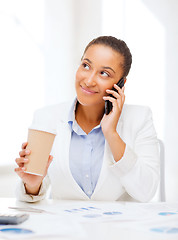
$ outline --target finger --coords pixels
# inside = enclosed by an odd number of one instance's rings
[[[117,91],[122,90],[122,91],[125,90],[125,86],[124,85],[121,89],[117,84],[114,84],[114,87]]]
[[[53,159],[53,156],[51,155],[49,155],[48,161],[45,172],[45,176],[46,176],[48,169]]]
[[[21,149],[25,149],[27,147],[28,143],[29,142],[25,142],[23,143],[22,144]]]
[[[120,95],[118,99],[115,99],[115,98],[108,96],[104,96],[103,98],[105,101],[108,100],[111,102],[112,102],[113,108],[114,109],[118,108],[121,109],[123,104],[121,98],[121,97]]]
[[[49,155],[47,166],[47,170],[49,167],[49,166],[51,163],[53,159],[53,156],[51,155]]]
[[[124,93],[121,97],[122,99],[122,103],[126,102],[125,101],[125,95]]]
[[[105,101],[108,100],[113,103],[116,102],[116,99],[110,96],[103,96],[103,98]]]
[[[29,149],[25,149],[19,152],[19,154],[20,157],[25,157],[25,156],[30,154],[30,150]]]
[[[24,173],[25,170],[26,172],[26,168],[24,167],[18,167],[20,168],[15,168],[14,171],[18,174]]]
[[[122,89],[120,88],[115,84],[114,83],[114,87],[117,88],[118,92],[122,99],[121,99],[123,103],[125,100],[125,96],[124,92],[125,90],[125,86],[122,87]]]
[[[113,90],[106,89],[108,90],[105,91],[113,96],[113,97],[118,98],[119,98],[120,94],[119,96],[119,93]]]
[[[121,109],[123,108],[123,105],[125,101],[125,94],[119,96],[121,97],[117,99],[117,104],[120,110]]]
[[[29,159],[25,158],[16,158],[15,160],[18,166],[21,167],[23,166],[21,165],[23,165],[28,162],[29,162]]]
[[[120,95],[123,95],[125,90],[125,86],[121,87],[123,88],[118,87],[118,85],[114,84],[114,88],[117,90]]]

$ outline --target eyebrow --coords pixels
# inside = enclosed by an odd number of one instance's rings
[[[115,73],[116,73],[111,67],[107,67],[103,66],[102,68],[107,69],[109,69]],[[91,65],[92,63],[92,61],[87,58],[82,59],[85,60],[89,62]]]

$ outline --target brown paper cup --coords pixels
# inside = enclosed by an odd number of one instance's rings
[[[55,136],[56,135],[48,132],[31,129],[29,129],[28,132],[28,144],[26,149],[28,149],[31,151],[30,155],[28,155],[25,157],[29,159],[29,162],[25,164],[26,170],[25,172],[31,174],[43,176],[44,175],[49,156],[51,151]]]

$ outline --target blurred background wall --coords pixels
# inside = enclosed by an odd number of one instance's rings
[[[1,148],[0,171],[0,196],[14,196],[15,184],[18,178],[13,171],[15,165],[14,161],[20,151],[21,143],[26,141],[28,127],[32,121],[33,113],[37,108],[67,100],[75,95],[74,84],[76,71],[85,46],[94,38],[100,35],[112,35],[126,41],[133,55],[133,64],[126,85],[126,103],[148,105],[152,110],[158,137],[164,141],[165,151],[166,197],[168,201],[178,200],[178,160],[178,150],[177,146],[178,134],[177,128],[178,116],[178,109],[176,105],[178,101],[178,70],[177,66],[178,58],[178,50],[177,46],[178,38],[178,2],[174,0],[87,0],[37,0],[0,0],[0,76],[0,102],[1,106],[0,143]]]

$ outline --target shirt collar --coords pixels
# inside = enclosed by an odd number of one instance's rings
[[[74,120],[75,122],[75,113],[76,107],[78,100],[77,102],[77,98],[75,98],[75,100],[73,102],[68,115],[68,123],[72,131],[72,127]]]
[[[77,102],[78,102],[76,98],[75,99],[73,102],[68,115],[68,123],[71,122],[73,122],[75,119],[75,113]]]

